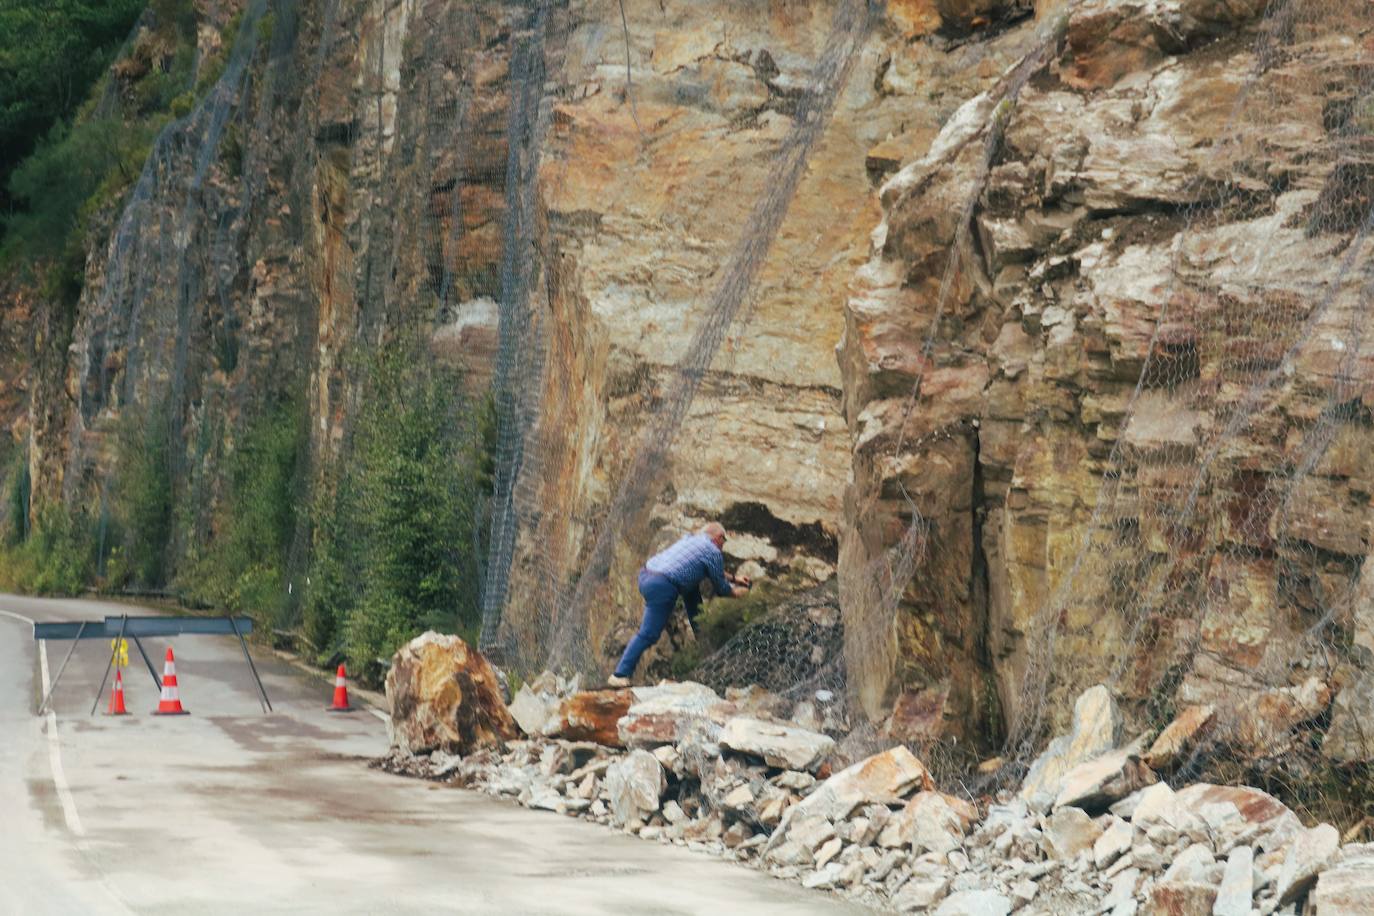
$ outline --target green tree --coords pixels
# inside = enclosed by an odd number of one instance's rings
[[[145,6],[145,0],[0,0],[0,206],[8,210],[10,202],[3,197],[9,173],[55,124],[72,116],[85,99],[90,86],[106,69]]]
[[[432,366],[416,345],[393,344],[365,364],[366,385],[350,448],[337,473],[337,485],[316,518],[309,591],[305,604],[306,636],[325,658],[344,648],[357,674],[376,676],[375,660],[389,656],[398,645],[427,628],[470,633],[478,625],[481,566],[475,532],[482,519],[491,486],[492,420],[488,403],[470,404],[461,395],[460,378],[453,372]]]

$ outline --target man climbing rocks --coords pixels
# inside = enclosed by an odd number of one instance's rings
[[[710,579],[718,596],[740,597],[747,593],[750,582],[747,577],[735,577],[725,572],[722,549],[726,538],[724,526],[712,521],[696,533],[687,535],[649,559],[638,575],[639,590],[645,602],[641,626],[626,648],[608,684],[613,687],[626,687],[643,653],[658,641],[679,596],[683,599],[685,613],[695,633],[695,620],[701,604],[700,585],[703,579]]]

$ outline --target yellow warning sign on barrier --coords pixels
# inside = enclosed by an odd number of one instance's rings
[[[120,668],[129,666],[128,641],[120,638],[116,649],[116,640],[110,640],[110,646],[112,654],[115,658],[115,665]]]

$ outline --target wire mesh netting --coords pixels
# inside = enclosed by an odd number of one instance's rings
[[[1087,179],[1048,174],[1035,207],[1073,211],[1085,226],[1048,241],[1008,284],[990,267],[986,220],[1021,215],[1004,178],[1061,154],[1029,148],[1041,108],[1087,104],[1049,76],[1063,61],[1076,2],[1045,18],[1028,54],[953,116],[919,168],[926,184],[884,197],[891,212],[938,187],[945,229],[925,263],[902,267],[926,282],[910,322],[923,331],[883,453],[866,470],[897,524],[839,582],[782,600],[686,673],[720,689],[754,684],[812,706],[823,727],[886,742],[859,682],[925,688],[943,668],[907,625],[931,608],[974,601],[931,592],[953,550],[932,502],[903,469],[946,460],[947,442],[979,443],[978,412],[939,423],[930,378],[970,360],[969,315],[992,311],[1051,339],[1053,325],[1082,327],[1080,382],[1062,384],[1092,494],[1070,508],[1079,515],[1044,571],[1043,594],[1026,594],[1006,658],[977,658],[1001,678],[1002,719],[987,729],[1017,774],[1062,725],[1082,689],[1102,682],[1127,704],[1136,731],[1162,726],[1184,704],[1216,707],[1215,742],[1234,752],[1275,755],[1305,740],[1291,729],[1326,714],[1333,684],[1361,677],[1374,646],[1368,555],[1370,364],[1364,332],[1374,275],[1374,69],[1356,35],[1368,34],[1368,13],[1338,0],[1273,0],[1251,26],[1232,34],[1185,22],[1175,50],[1246,64],[1193,137],[1151,138],[1163,188],[1105,202]],[[250,228],[285,187],[284,234],[313,232],[321,268],[312,318],[296,328],[294,359],[309,367],[312,467],[349,453],[352,417],[368,394],[349,359],[400,335],[424,337],[435,360],[452,359],[435,328],[486,330],[492,339],[490,394],[497,425],[490,506],[474,520],[482,647],[513,669],[604,673],[621,646],[603,608],[634,603],[623,572],[641,563],[672,452],[709,375],[731,360],[761,270],[880,9],[863,0],[841,0],[771,147],[765,186],[689,316],[682,349],[625,386],[622,435],[609,455],[588,455],[602,407],[580,373],[609,346],[563,315],[580,215],[548,207],[574,167],[556,115],[599,61],[570,44],[574,28],[624,39],[624,87],[640,156],[615,167],[642,170],[664,127],[635,105],[637,55],[623,7],[530,0],[492,13],[483,3],[434,0],[388,6],[363,30],[353,5],[327,0],[317,7],[251,2],[221,78],[194,111],[161,133],[116,225],[95,312],[112,317],[88,339],[66,481],[79,488],[90,460],[84,434],[108,405],[174,401],[172,438],[207,430],[193,365],[202,334],[234,346],[251,315],[235,305],[266,243]],[[247,144],[232,180],[216,165],[228,133],[267,135],[282,126],[297,156]],[[1125,138],[1149,133],[1126,90],[1099,103],[1128,110],[1113,126]],[[1176,63],[1152,71],[1158,99],[1206,68]],[[321,76],[334,56],[357,58],[349,87],[330,86]],[[271,9],[274,25],[262,68],[253,68],[262,18]],[[1121,243],[1113,228],[1147,217],[1154,229]],[[300,523],[291,568],[305,567],[311,532]],[[676,226],[709,217],[683,202]],[[597,492],[565,499],[586,478]],[[103,358],[115,347],[127,353],[122,367]]]

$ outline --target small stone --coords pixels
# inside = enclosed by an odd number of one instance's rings
[[[821,845],[816,851],[814,855],[815,864],[817,868],[822,868],[838,855],[843,847],[843,841],[838,837],[833,837]]]
[[[1079,808],[1065,807],[1057,810],[1043,821],[1043,841],[1047,854],[1062,861],[1071,860],[1081,852],[1092,849],[1103,830]]]
[[[1104,869],[1129,851],[1133,843],[1135,830],[1131,824],[1113,816],[1109,825],[1093,844],[1093,858],[1097,869]]]
[[[800,771],[815,770],[834,749],[834,740],[826,735],[804,729],[737,715],[726,722],[719,737],[721,747],[763,758],[769,765]]]
[[[890,851],[881,857],[877,864],[872,867],[870,877],[875,881],[881,881],[888,877],[897,864],[905,858],[905,854],[897,851]]]
[[[1111,752],[1076,766],[1064,774],[1060,781],[1061,788],[1053,803],[1054,808],[1069,806],[1078,807],[1091,812],[1099,811],[1142,788],[1157,782],[1157,777],[1135,754],[1127,750]]]
[[[1151,893],[1150,904],[1153,913],[1170,916],[1210,916],[1217,892],[1212,885],[1186,882],[1161,882],[1155,885]]]
[[[861,882],[866,870],[865,862],[861,859],[856,858],[843,866],[835,880],[836,884],[843,887],[855,886]]]
[[[1179,832],[1169,824],[1157,823],[1150,826],[1146,831],[1146,836],[1151,843],[1158,847],[1166,847],[1174,845],[1179,839]]]
[[[1347,846],[1345,862],[1322,871],[1310,898],[1318,914],[1335,913],[1374,913],[1374,861],[1350,854],[1351,847]]]
[[[888,848],[901,848],[909,846],[916,852],[927,850],[945,854],[961,845],[967,828],[977,816],[976,809],[962,800],[936,792],[920,792],[903,809],[891,818],[877,839],[878,845]]]
[[[1175,836],[1188,836],[1194,840],[1206,840],[1212,835],[1207,824],[1191,810],[1191,806],[1181,793],[1175,793],[1166,783],[1156,783],[1142,792],[1131,817],[1132,824],[1148,833],[1152,826],[1163,825],[1175,831]],[[1160,832],[1159,837],[1164,838],[1168,836],[1168,832]],[[1175,841],[1169,839],[1163,846]]]
[[[673,800],[669,800],[662,805],[662,813],[664,820],[671,824],[676,824],[687,819],[686,815],[677,801]]]
[[[788,798],[784,795],[778,795],[764,801],[758,808],[757,820],[760,825],[767,827],[772,827],[779,824],[787,808]]]
[[[1206,784],[1194,784],[1179,790],[1176,796],[1177,805],[1194,825],[1200,822],[1199,829],[1193,830],[1188,822],[1175,824],[1181,832],[1199,838],[1210,837],[1218,851],[1227,851],[1239,844],[1252,845],[1267,851],[1281,848],[1302,832],[1303,827],[1296,815],[1281,802],[1261,790],[1244,786],[1222,786]]]
[[[1161,851],[1148,843],[1138,843],[1132,847],[1130,856],[1134,864],[1146,871],[1153,872],[1162,870],[1167,864],[1167,859]]]
[[[1290,844],[1277,880],[1277,895],[1280,906],[1294,901],[1314,883],[1318,874],[1335,856],[1339,848],[1339,833],[1332,825],[1323,823],[1304,832]]]
[[[1215,859],[1209,848],[1202,844],[1194,844],[1187,847],[1175,857],[1166,870],[1161,880],[1165,882],[1185,883],[1209,883],[1208,874],[1211,866],[1215,863]]]
[[[789,833],[789,839],[798,843],[810,851],[814,851],[835,836],[833,825],[826,819],[813,816],[794,820]]]
[[[802,882],[803,886],[810,889],[832,888],[842,868],[838,864],[834,863],[816,871],[805,877]]]
[[[652,748],[667,744],[679,744],[686,740],[698,740],[702,733],[709,735],[717,732],[735,709],[734,705],[724,701],[710,688],[695,682],[666,683],[653,687],[638,687],[630,689],[632,703],[615,722],[616,738],[621,746],[635,748]]]
[[[1254,894],[1254,850],[1248,846],[1239,846],[1232,850],[1227,860],[1221,883],[1213,909],[1213,916],[1249,916]]]
[[[1039,890],[1038,885],[1033,881],[1024,879],[1016,882],[1010,888],[1013,905],[1013,909],[1018,909],[1034,900]]]
[[[529,799],[526,803],[529,808],[540,810],[548,810],[562,813],[566,810],[565,801],[559,793],[546,786],[539,786],[534,788]]]
[[[869,846],[874,839],[868,836],[868,830],[870,822],[868,818],[859,816],[845,822],[847,826],[846,832],[848,841],[861,846]]]
[[[1047,811],[1061,791],[1064,775],[1078,765],[1092,760],[1116,747],[1123,720],[1113,698],[1105,686],[1097,685],[1083,692],[1076,700],[1071,734],[1054,739],[1032,765],[1023,782],[1020,794],[1036,811]]]
[[[735,848],[741,846],[744,842],[750,838],[751,834],[748,828],[741,822],[736,822],[726,829],[722,836],[722,841],[727,848]]]
[[[1007,916],[1011,910],[1011,901],[1005,896],[993,890],[969,890],[958,892],[944,899],[935,911],[935,916]]]
[[[755,800],[754,795],[747,783],[739,786],[727,793],[721,801],[722,805],[728,809],[742,812],[752,806]]]
[[[945,898],[949,890],[949,882],[947,878],[938,877],[934,878],[914,878],[906,883],[892,900],[892,907],[901,912],[909,912],[929,908]]]
[[[877,838],[886,827],[892,817],[891,809],[883,805],[871,805],[863,809],[868,820],[868,827],[862,836],[856,836],[855,842],[861,845],[871,845],[875,843]]]
[[[792,770],[787,770],[772,779],[773,784],[783,788],[799,792],[805,791],[816,784],[816,778],[809,773]]]
[[[693,820],[681,825],[684,839],[698,843],[712,842],[717,840],[723,835],[723,825],[719,814],[713,814]]]
[[[1119,872],[1131,867],[1135,866],[1134,857],[1128,852],[1122,856],[1102,873],[1103,878],[1109,879]]]
[[[623,747],[617,732],[617,721],[625,715],[633,702],[634,694],[630,689],[575,692],[560,701],[554,714],[544,726],[543,733],[570,740],[591,741],[610,747]]]
[[[1174,766],[1194,747],[1215,719],[1215,707],[1208,705],[1192,705],[1184,708],[1158,736],[1144,756],[1145,763],[1153,769],[1165,769]]]
[[[1141,877],[1141,872],[1134,868],[1128,868],[1119,873],[1112,879],[1109,892],[1102,901],[1102,908],[1110,910],[1133,898]]]
[[[797,806],[796,816],[816,814],[833,821],[845,818],[856,808],[869,802],[904,797],[909,790],[918,786],[929,788],[934,787],[930,776],[924,765],[906,748],[900,745],[855,764],[830,777]]]
[[[769,863],[785,867],[792,866],[809,865],[813,860],[811,851],[801,844],[793,841],[787,841],[768,851],[765,857]]]
[[[523,684],[508,707],[511,715],[524,734],[533,736],[544,735],[551,724],[556,727],[558,710],[560,702],[555,695],[533,691],[529,684]]]
[[[605,781],[615,822],[622,825],[638,817],[658,810],[661,796],[666,788],[666,782],[662,766],[652,754],[642,750],[634,750],[608,769]]]
[[[652,753],[666,771],[673,772],[677,772],[680,756],[678,750],[674,745],[663,745],[653,749]]]

